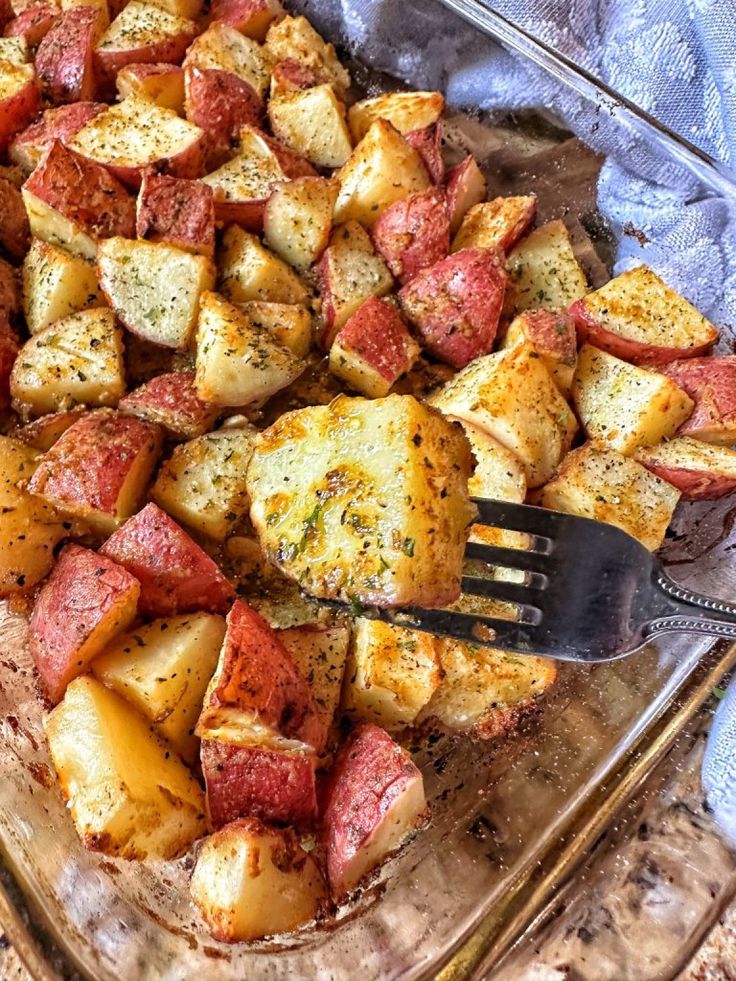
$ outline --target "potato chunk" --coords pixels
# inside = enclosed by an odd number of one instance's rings
[[[500,197],[490,201],[476,205],[467,212],[452,243],[452,252],[468,248],[495,248],[507,252],[515,245],[533,221],[536,211],[536,196]]]
[[[687,394],[665,375],[634,366],[586,343],[580,352],[573,384],[573,396],[579,417],[589,437],[596,442],[630,456],[638,447],[652,445],[665,438],[672,436],[692,412],[694,404]]]
[[[645,447],[637,452],[636,459],[649,470],[681,491],[683,500],[710,500],[717,499],[736,490],[736,451],[730,448],[712,445],[689,437],[680,437],[663,442],[655,447]]]
[[[169,460],[161,467],[152,490],[152,498],[178,521],[216,540],[223,541],[232,531],[234,526],[247,514],[250,504],[246,489],[245,476],[257,433],[250,427],[241,429],[223,430],[205,435],[178,446]]]
[[[305,157],[317,167],[328,168],[340,167],[346,162],[352,151],[352,145],[345,117],[345,108],[331,85],[326,84],[294,92],[288,95],[271,99],[268,110],[269,117],[274,135],[288,146]]]
[[[284,260],[301,272],[305,272],[322,254],[328,245],[332,224],[332,216],[339,189],[338,181],[322,178],[305,177],[282,184],[274,190],[267,203],[264,215],[264,229],[266,244]]]
[[[351,652],[346,671],[342,705],[346,713],[362,721],[374,723],[388,729],[412,724],[440,684],[442,671],[436,649],[436,639],[430,635],[393,626],[382,622],[358,618],[355,623]]]
[[[544,365],[531,347],[526,344],[477,359],[457,375],[433,396],[432,403],[448,415],[458,416],[485,431],[517,456],[525,466],[529,488],[537,487],[547,481],[570,446],[577,427],[575,418]]]
[[[199,785],[186,767],[149,729],[149,724],[125,701],[91,677],[81,677],[71,683],[63,700],[46,719],[45,728],[52,760],[79,836],[87,849],[124,858],[140,860],[146,858],[172,859],[184,852],[205,830],[204,798]]]
[[[274,63],[291,60],[296,62],[315,73],[318,79],[333,84],[339,94],[351,87],[350,76],[337,57],[334,46],[323,39],[305,17],[295,17],[287,16],[270,27],[266,39],[266,51]]]
[[[252,301],[262,301],[289,304],[305,304],[308,296],[305,286],[287,264],[263,246],[257,236],[247,233],[236,225],[231,225],[224,234],[218,262],[221,292],[229,299],[237,303]]]
[[[693,413],[681,428],[680,433],[710,443],[729,445],[736,443],[736,355],[717,357],[689,358],[675,361],[660,369],[693,399],[695,404]]]
[[[51,505],[20,488],[32,475],[37,464],[38,455],[29,447],[6,436],[0,436],[0,511],[2,518],[0,525],[0,598],[34,587],[49,572],[54,560],[53,549],[66,533],[60,516]]]
[[[458,598],[466,529],[474,514],[467,497],[467,483],[471,470],[470,448],[460,430],[411,396],[392,396],[372,401],[339,396],[328,406],[313,406],[287,413],[259,436],[248,473],[248,487],[252,503],[251,517],[267,557],[311,594],[321,597],[393,606],[412,603],[442,606]]]
[[[27,341],[16,360],[10,382],[11,392],[16,410],[33,415],[40,415],[80,404],[91,406],[114,406],[125,392],[122,333],[116,326],[113,312],[103,307],[73,314],[50,325]]]
[[[501,346],[507,348],[526,342],[530,343],[541,359],[564,396],[569,399],[577,360],[577,334],[573,318],[568,313],[561,311],[554,312],[542,309],[531,309],[517,315],[508,327]]]
[[[117,637],[93,662],[92,670],[97,678],[131,704],[153,724],[153,729],[160,737],[169,742],[188,763],[194,763],[197,757],[199,744],[194,731],[208,683],[215,670],[225,631],[224,618],[206,613],[194,613],[168,619],[160,619]]]
[[[441,116],[444,109],[444,97],[440,92],[414,91],[386,93],[359,101],[351,107],[349,114],[349,124],[353,138],[357,143],[362,139],[375,121],[381,119],[388,122],[404,136],[416,131],[425,129],[435,124]]]
[[[200,397],[213,404],[224,406],[244,406],[269,397],[295,380],[305,367],[288,349],[279,345],[257,319],[215,294],[203,293],[197,331],[197,354],[195,383]]]
[[[475,470],[469,482],[468,489],[471,496],[519,503],[523,503],[526,497],[527,486],[525,469],[518,457],[486,432],[474,425],[463,420],[459,420],[471,446],[476,462]]]
[[[389,122],[379,118],[370,128],[337,175],[341,185],[335,209],[335,220],[339,223],[355,220],[369,228],[374,225],[383,209],[413,193],[425,190],[431,183],[425,166],[420,156]]]
[[[562,221],[556,220],[541,226],[533,231],[516,246],[508,256],[507,267],[509,278],[506,301],[506,311],[511,316],[531,308],[543,307],[554,311],[564,309],[587,292],[586,278],[576,259],[567,230]]]
[[[186,350],[196,323],[201,293],[214,287],[215,271],[212,262],[206,257],[192,254],[162,243],[152,243],[115,237],[102,242],[98,251],[98,267],[102,289],[124,325],[139,336],[165,347]]]
[[[270,828],[254,817],[234,822],[207,838],[199,852],[191,883],[191,897],[200,910],[214,938],[224,942],[244,942],[293,930],[310,922],[318,916],[327,897],[324,881],[315,860],[302,849],[293,831]]]
[[[567,455],[555,477],[542,489],[539,502],[545,507],[613,524],[636,538],[652,552],[661,546],[680,496],[679,490],[650,472],[642,465],[612,450],[599,448],[591,444],[587,444]]]
[[[33,334],[55,322],[82,310],[104,306],[104,301],[99,289],[96,270],[93,263],[74,255],[55,245],[34,239],[23,263],[23,302],[24,312],[29,331]]]
[[[118,408],[127,414],[136,416],[161,426],[171,438],[181,440],[192,439],[205,433],[212,427],[220,411],[217,407],[203,401],[197,396],[194,372],[175,371],[157,375],[121,400]]]

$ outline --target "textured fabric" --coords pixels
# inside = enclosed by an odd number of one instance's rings
[[[492,109],[536,108],[553,112],[594,147],[609,155],[599,181],[599,208],[619,232],[627,221],[650,237],[647,245],[621,235],[617,271],[646,260],[720,326],[736,325],[736,204],[705,193],[687,172],[651,153],[645,141],[622,142],[620,127],[611,126],[604,110],[593,132],[579,98],[538,69],[528,67],[488,41],[434,0],[297,0],[291,4],[332,36],[342,37],[357,57],[420,88],[443,88],[451,104]],[[496,10],[583,67],[724,164],[736,168],[736,0],[497,0]],[[736,845],[736,681],[717,714],[704,766],[704,785],[720,825]]]

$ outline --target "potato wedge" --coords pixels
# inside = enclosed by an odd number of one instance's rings
[[[198,181],[191,181],[159,174],[146,173],[143,178],[137,202],[136,217],[136,233],[138,238],[164,244],[212,259],[214,255],[215,237],[215,220],[212,190]]]
[[[280,185],[273,192],[266,205],[264,216],[264,232],[266,244],[279,256],[300,272],[304,272],[319,259],[328,245],[332,226],[332,216],[340,185],[335,181],[322,178],[303,177]]]
[[[292,60],[314,73],[319,81],[333,84],[339,96],[351,86],[350,75],[338,59],[333,45],[325,42],[305,17],[294,17],[288,16],[271,25],[267,34],[265,45],[268,54],[273,63]]]
[[[220,411],[218,407],[202,401],[196,391],[193,372],[177,371],[158,375],[122,399],[119,404],[119,410],[161,426],[169,437],[180,440],[192,439],[205,433],[211,429]]]
[[[683,500],[714,500],[733,492],[736,488],[736,451],[730,448],[712,445],[689,437],[678,437],[651,447],[645,447],[637,451],[635,459],[657,476],[671,484],[681,492]]]
[[[279,0],[214,0],[211,6],[212,19],[221,21],[236,29],[240,33],[247,37],[260,42],[264,42],[268,29],[273,21],[280,19],[285,16],[285,12]]]
[[[631,455],[641,446],[653,445],[673,435],[692,412],[694,403],[687,394],[665,375],[629,364],[586,343],[580,351],[573,384],[573,395],[577,413],[590,439],[599,444],[616,450],[625,455]]]
[[[467,248],[493,248],[508,252],[525,233],[533,221],[536,213],[537,200],[535,195],[528,196],[500,197],[474,206],[467,211],[460,227],[452,242],[452,251],[456,252]]]
[[[471,470],[470,448],[460,430],[410,396],[397,396],[371,401],[340,396],[328,406],[313,406],[287,413],[259,436],[248,473],[252,520],[267,558],[314,596],[390,606],[407,604],[444,605],[458,598],[466,529],[474,512],[467,499],[467,483]]]
[[[45,728],[52,760],[79,836],[87,849],[129,859],[172,859],[186,851],[205,831],[204,798],[198,783],[183,763],[149,729],[149,724],[124,700],[91,677],[81,677],[71,683],[63,700],[46,719]]]
[[[222,242],[222,247],[218,257],[219,283],[221,291],[229,300],[238,303],[253,301],[262,301],[287,304],[303,304],[307,302],[308,294],[304,284],[288,265],[262,245],[257,236],[248,233],[235,224],[226,229]]]
[[[198,756],[199,744],[194,732],[208,683],[215,670],[225,632],[223,617],[206,613],[193,613],[168,619],[159,619],[116,637],[92,662],[92,671],[99,680],[126,700],[145,718],[151,722],[155,733],[173,746],[186,762],[193,764]]]
[[[35,334],[25,343],[15,363],[10,382],[14,406],[22,414],[35,416],[80,405],[114,407],[125,392],[122,333],[116,325],[113,312],[106,308],[97,308],[73,314],[48,326]]]
[[[505,312],[510,318],[523,311],[540,307],[554,311],[565,309],[587,293],[587,281],[574,253],[566,227],[562,221],[555,220],[536,228],[508,254],[507,265],[509,280],[505,308]]]
[[[76,6],[64,11],[42,40],[36,52],[35,64],[38,77],[45,94],[56,104],[94,100],[97,96],[97,82],[94,69],[94,51],[105,27],[99,7],[87,6]]]
[[[356,143],[361,141],[376,120],[385,120],[403,135],[432,126],[438,121],[444,110],[444,96],[439,92],[415,91],[386,93],[359,101],[352,106],[349,113],[349,123],[352,136]]]
[[[472,207],[478,205],[486,199],[486,180],[473,156],[469,155],[448,173],[446,185],[447,206],[453,235],[458,232],[465,216]]]
[[[680,433],[710,443],[729,445],[736,443],[736,400],[733,395],[736,390],[736,355],[720,357],[696,358],[674,361],[660,369],[689,395],[695,404],[692,414],[680,429]]]
[[[445,193],[434,188],[410,196],[384,210],[374,227],[372,235],[374,244],[387,263],[391,272],[402,284],[406,284],[421,272],[447,257],[449,251],[450,229]]]
[[[27,174],[32,172],[56,139],[64,143],[70,139],[92,118],[106,108],[105,103],[89,102],[77,102],[70,105],[64,105],[45,110],[39,119],[16,136],[9,149],[9,158]]]
[[[352,144],[347,124],[344,106],[330,84],[324,84],[269,100],[268,115],[273,133],[282,142],[320,168],[335,168],[344,165],[352,153]]]
[[[543,489],[539,497],[542,506],[615,525],[636,538],[651,551],[658,549],[662,543],[681,495],[678,489],[651,473],[641,464],[612,450],[587,444],[568,454],[554,478]]]
[[[119,97],[122,101],[130,96],[147,98],[163,108],[182,114],[183,112],[185,94],[183,69],[177,65],[160,62],[156,63],[129,63],[116,74],[116,86]]]
[[[27,325],[31,334],[35,334],[52,324],[78,312],[105,306],[98,284],[96,269],[92,262],[76,256],[53,244],[34,239],[23,263],[23,307]]]
[[[202,70],[218,70],[230,73],[247,83],[259,99],[263,100],[268,90],[271,64],[268,52],[255,41],[245,36],[235,28],[223,20],[215,19],[188,49],[184,63],[185,72],[195,68]]]
[[[541,309],[531,309],[517,315],[508,327],[502,341],[501,348],[507,348],[520,344],[529,343],[537,353],[550,373],[561,392],[566,398],[570,396],[577,359],[577,334],[573,318],[564,311],[553,312]]]

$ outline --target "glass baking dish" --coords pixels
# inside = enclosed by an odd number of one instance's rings
[[[383,869],[377,882],[331,926],[295,937],[248,946],[228,946],[212,941],[188,901],[187,882],[192,856],[173,863],[130,864],[85,852],[74,833],[50,770],[21,618],[0,613],[0,849],[31,910],[32,930],[18,918],[11,925],[35,974],[53,976],[35,942],[39,937],[59,951],[67,966],[93,978],[176,979],[201,975],[211,981],[235,978],[375,978],[468,977],[482,974],[541,914],[603,825],[671,743],[684,719],[694,713],[719,675],[735,662],[736,649],[682,638],[654,646],[633,658],[607,666],[565,667],[539,714],[524,721],[517,736],[487,745],[447,738],[416,747],[433,809],[432,825]],[[567,219],[593,282],[602,266],[587,244],[589,236],[609,266],[634,237],[642,258],[656,268],[664,246],[628,224],[624,210],[610,222],[596,208],[596,178],[606,161],[659,161],[664,175],[686,184],[688,201],[707,200],[715,207],[736,206],[736,185],[733,176],[494,13],[471,0],[412,0],[394,6],[409,23],[432,32],[432,12],[443,6],[454,27],[480,51],[502,44],[512,65],[533,71],[552,95],[543,111],[509,113],[504,105],[493,105],[492,80],[480,115],[477,103],[451,104],[448,128],[450,143],[476,150],[496,193],[522,185],[539,193],[541,216]],[[733,514],[727,501],[681,507],[664,553],[674,575],[688,585],[724,597],[734,593],[729,553]],[[436,38],[412,42],[415,58],[398,58],[403,82],[424,88],[457,66],[458,47]],[[332,41],[343,42],[335,5],[289,4],[309,16]],[[375,71],[386,67],[379,56],[357,74],[370,90],[392,83]],[[672,282],[695,300],[697,284]],[[0,892],[0,913],[14,914]]]

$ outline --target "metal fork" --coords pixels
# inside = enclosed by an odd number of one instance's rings
[[[406,627],[525,654],[537,654],[568,661],[599,662],[614,660],[635,652],[651,639],[672,632],[686,632],[736,640],[736,605],[693,592],[671,581],[658,560],[637,540],[612,525],[536,507],[483,499],[473,499],[479,510],[478,524],[529,535],[529,549],[512,548],[469,542],[466,551],[466,574],[462,579],[463,595],[506,601],[515,605],[515,620],[455,609],[366,609],[363,615]],[[521,582],[500,581],[492,576],[497,568],[516,570]]]

